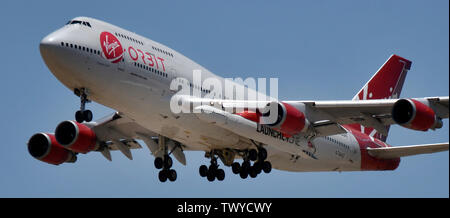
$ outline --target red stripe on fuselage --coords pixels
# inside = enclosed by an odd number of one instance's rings
[[[367,148],[371,148],[388,147],[389,145],[376,138],[371,138],[368,134],[364,134],[348,125],[343,126],[352,133],[356,139],[359,145],[361,153],[361,170],[368,170],[366,171],[375,170],[394,170],[398,167],[400,162],[400,158],[388,159],[379,159],[372,156],[368,154]]]

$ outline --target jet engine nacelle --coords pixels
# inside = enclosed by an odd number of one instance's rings
[[[283,102],[277,102],[277,108],[278,106],[276,120],[273,122],[267,124],[267,125],[276,129],[285,134],[289,137],[297,134],[307,129],[309,122],[306,118],[304,113],[293,106],[287,103]],[[270,112],[266,112],[261,115],[264,117],[270,117]],[[273,103],[269,103],[268,106],[270,108]]]
[[[392,117],[395,122],[403,127],[415,130],[426,131],[429,129],[433,129],[440,128],[443,126],[442,120],[437,118],[435,114],[434,110],[427,105],[419,101],[412,99],[399,99],[394,105],[392,109]]]
[[[28,142],[28,150],[31,155],[35,158],[41,161],[51,164],[58,165],[65,162],[75,162],[77,159],[76,155],[71,151],[66,149],[58,143],[54,135],[47,133],[37,133],[30,138]]]
[[[66,148],[75,152],[80,153],[86,153],[96,149],[97,141],[95,132],[89,127],[83,124],[79,123],[75,121],[67,120],[69,121],[64,121],[60,123],[57,127],[55,131],[55,135],[57,142]]]
[[[245,110],[241,112],[235,114],[239,115],[248,120],[250,120],[254,122],[259,123],[260,121],[261,113],[260,115],[259,111],[255,112],[247,110]]]

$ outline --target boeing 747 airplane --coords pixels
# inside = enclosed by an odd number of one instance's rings
[[[42,57],[52,74],[63,84],[80,98],[80,109],[75,114],[75,120],[62,121],[52,133],[43,132],[32,135],[27,144],[29,153],[36,159],[54,165],[76,162],[77,156],[92,152],[100,152],[107,160],[112,161],[111,151],[118,150],[131,160],[132,150],[141,148],[144,143],[153,155],[155,168],[160,169],[158,177],[161,182],[177,180],[177,173],[172,167],[174,158],[182,164],[186,165],[185,151],[203,151],[212,164],[199,166],[199,175],[210,181],[226,179],[223,167],[231,167],[233,173],[244,179],[257,177],[261,172],[270,173],[272,169],[301,172],[316,171],[356,171],[395,170],[399,165],[401,157],[449,150],[449,143],[396,146],[387,145],[386,141],[390,125],[399,125],[415,131],[437,130],[443,126],[442,119],[449,118],[449,97],[399,98],[407,73],[411,67],[411,61],[396,55],[391,55],[368,82],[358,91],[352,99],[331,101],[302,100],[282,101],[235,81],[229,81],[213,73],[171,48],[119,27],[93,18],[78,17],[69,21],[66,25],[45,37],[39,44]],[[93,121],[93,113],[86,109],[86,103],[93,101],[118,111],[101,119]],[[240,90],[245,90],[246,96],[259,96],[255,99],[237,98]],[[230,84],[234,89],[225,90]]]

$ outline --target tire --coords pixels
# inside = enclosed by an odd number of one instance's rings
[[[249,149],[248,155],[250,160],[252,161],[256,161],[258,157],[258,153],[255,149],[251,149],[250,151]]]
[[[266,160],[267,156],[267,150],[263,148],[261,148],[258,153],[258,159],[259,161],[263,161]]]
[[[172,182],[174,182],[177,178],[177,174],[175,170],[172,169],[168,171],[168,179]]]
[[[77,112],[76,110],[75,117],[75,118],[78,123],[82,123],[84,121],[84,117],[83,113],[79,110]]]
[[[261,162],[257,161],[259,162],[255,162],[253,166],[253,167],[258,175],[259,174],[262,172],[262,166]]]
[[[162,169],[164,164],[164,162],[162,158],[161,157],[157,157],[154,162],[155,168],[158,169]]]
[[[88,122],[92,121],[93,117],[93,115],[91,111],[90,110],[87,110],[83,111],[83,116],[85,121]]]
[[[249,176],[252,178],[256,178],[257,174],[258,176],[257,169],[255,167],[251,167],[249,171]]]
[[[247,171],[248,171],[248,170],[250,167],[250,162],[246,161],[245,160],[242,164],[241,168],[241,172],[242,170]]]
[[[271,163],[267,161],[266,160],[263,164],[263,171],[266,173],[270,173],[272,169]]]
[[[241,170],[241,172],[239,174],[242,179],[246,179],[248,176],[248,172],[245,168],[244,170]]]
[[[206,177],[208,173],[208,167],[205,165],[201,165],[199,169],[199,173],[201,177]]]
[[[215,179],[215,172],[210,170],[208,170],[207,176],[207,180],[211,182],[213,182]]]
[[[161,170],[159,173],[158,177],[159,177],[160,182],[164,182],[163,183],[167,181],[167,175],[166,170]]]
[[[173,164],[173,161],[171,157],[167,155],[165,155],[164,158],[164,167],[167,169],[171,168]]]
[[[210,165],[208,171],[214,173],[215,173],[216,169],[217,171],[217,166],[214,165]]]
[[[232,171],[234,174],[238,174],[240,172],[241,168],[240,164],[238,162],[234,162],[231,166],[232,167]]]
[[[223,169],[218,169],[216,172],[216,176],[219,181],[223,181],[225,178],[225,173]]]

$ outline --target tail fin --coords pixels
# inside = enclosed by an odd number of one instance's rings
[[[406,59],[401,57],[394,54],[386,61],[383,65],[374,75],[361,89],[354,97],[353,100],[381,99],[399,98],[407,72],[410,68],[412,62]]]
[[[395,98],[399,98],[405,79],[407,73],[411,66],[412,62],[406,59],[401,57],[394,54],[390,57],[374,75],[361,89],[353,98],[353,100],[385,99]],[[377,132],[372,128],[363,126],[356,124],[350,124],[351,127],[364,133],[379,139],[386,142],[387,135],[385,136]],[[389,127],[386,128],[389,130]]]

